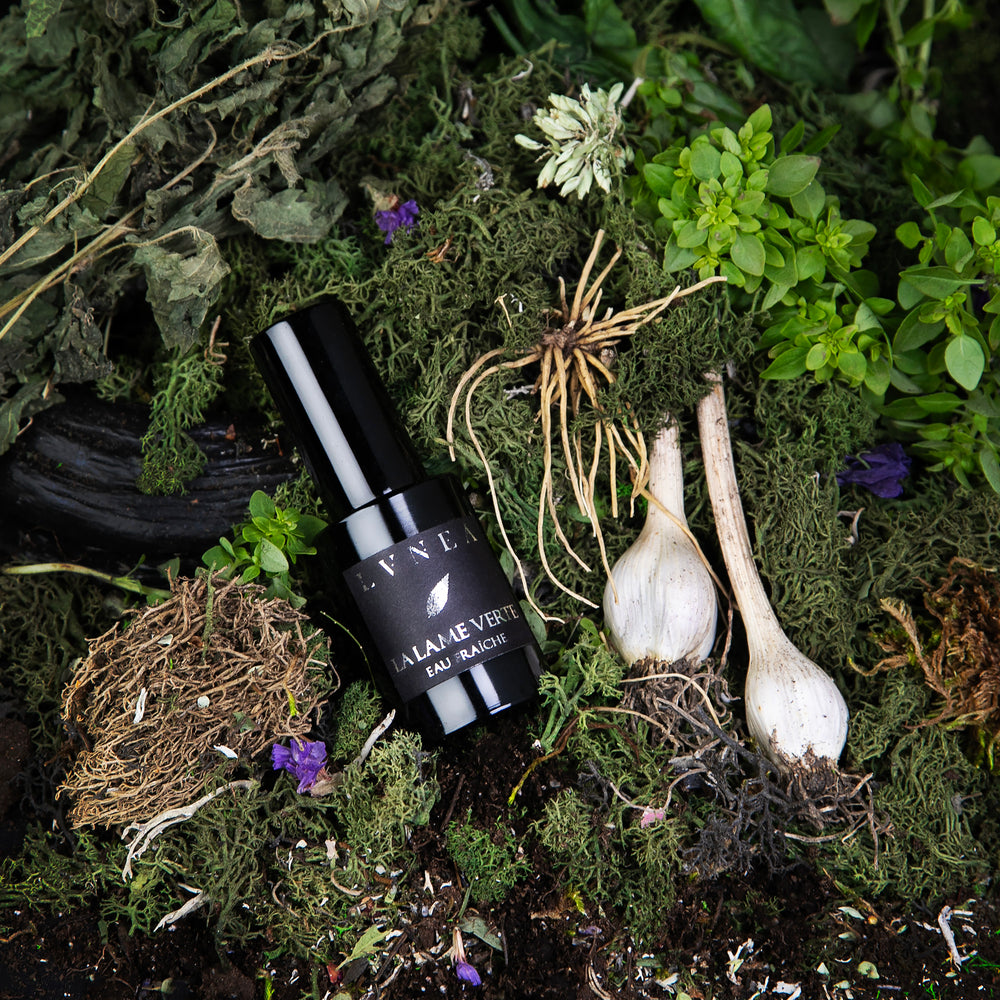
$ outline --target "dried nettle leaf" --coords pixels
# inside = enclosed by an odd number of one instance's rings
[[[418,0],[318,0],[288,4],[277,0],[177,0],[173,20],[164,21],[156,5],[94,4],[87,0],[28,0],[0,20],[0,133],[5,135],[0,217],[0,454],[9,447],[31,407],[44,406],[55,382],[94,377],[103,360],[95,354],[95,331],[108,329],[124,296],[143,286],[166,348],[182,351],[193,344],[225,286],[225,238],[248,230],[265,239],[311,242],[328,236],[348,202],[342,185],[330,176],[339,158],[334,155],[363,115],[390,96],[396,83],[384,72],[398,50]]]

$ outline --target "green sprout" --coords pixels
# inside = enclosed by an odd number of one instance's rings
[[[299,556],[316,554],[312,542],[326,524],[319,518],[303,514],[293,508],[279,508],[263,491],[255,491],[249,502],[250,520],[234,528],[233,539],[220,538],[218,544],[204,554],[203,561],[208,568],[228,579],[238,575],[242,584],[258,579],[262,574],[270,579],[265,596],[284,598],[295,606],[301,606],[305,600],[292,593],[289,576],[291,566],[295,564]]]

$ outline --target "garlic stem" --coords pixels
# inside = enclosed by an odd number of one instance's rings
[[[748,730],[772,760],[784,767],[794,763],[807,767],[816,760],[836,761],[846,743],[848,711],[843,698],[832,679],[792,643],[781,628],[756,569],[738,488],[721,377],[713,373],[706,377],[713,383],[711,392],[699,403],[698,416],[706,478],[720,545],[736,601],[744,621],[750,653],[745,692]]]
[[[649,473],[648,489],[659,503],[649,503],[646,523],[656,527],[680,523],[687,526],[684,508],[683,483],[683,464],[679,438],[679,430],[675,421],[670,420],[658,434],[648,459]]]
[[[671,421],[659,432],[649,456],[649,506],[646,521],[638,537],[613,566],[604,593],[605,624],[612,642],[628,663],[647,658],[670,663],[682,660],[701,660],[708,656],[714,643],[717,613],[717,601],[714,583],[698,547],[689,533],[683,506],[683,469],[677,424]]]

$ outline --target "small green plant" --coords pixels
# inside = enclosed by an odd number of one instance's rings
[[[931,463],[931,469],[949,469],[964,486],[980,472],[995,491],[1000,492],[1000,374],[995,371],[994,358],[1000,342],[1000,198],[990,196],[984,201],[966,189],[936,198],[917,177],[912,182],[915,197],[926,213],[923,227],[912,221],[900,225],[895,234],[907,249],[917,251],[918,262],[902,271],[897,292],[902,318],[893,338],[893,385],[897,394],[883,409],[883,415],[899,432],[916,437],[912,450]]]
[[[665,243],[664,268],[669,274],[693,267],[702,278],[719,273],[726,277],[731,296],[740,292],[760,294],[759,309],[772,311],[772,322],[759,344],[773,358],[763,377],[787,380],[811,372],[818,382],[836,377],[864,388],[880,401],[889,385],[889,344],[880,319],[893,304],[874,295],[872,277],[859,269],[876,229],[869,221],[842,218],[838,198],[827,195],[817,177],[820,161],[816,154],[833,135],[832,130],[819,133],[797,153],[805,134],[805,123],[797,123],[775,147],[770,107],[762,105],[737,130],[718,124],[685,145],[682,139],[640,165],[640,176],[632,191],[636,210],[653,221],[655,232]]]
[[[203,555],[203,562],[211,571],[221,573],[226,580],[238,575],[243,584],[258,579],[262,574],[269,578],[266,596],[284,598],[295,606],[302,606],[303,599],[292,593],[289,576],[291,565],[295,564],[299,556],[316,554],[312,542],[326,524],[319,518],[303,514],[292,508],[279,508],[263,491],[256,491],[251,497],[249,505],[250,520],[235,527],[233,539],[220,538],[219,543]]]
[[[785,301],[792,304],[805,288],[820,286],[829,277],[855,287],[848,273],[859,266],[876,228],[868,222],[842,219],[837,199],[826,194],[816,177],[821,160],[814,154],[826,144],[833,132],[819,133],[800,154],[793,151],[802,143],[805,127],[802,122],[789,130],[776,151],[770,107],[762,104],[737,131],[723,125],[714,126],[687,144],[681,139],[640,166],[640,177],[632,192],[637,212],[653,220],[655,232],[665,243],[664,269],[671,274],[693,267],[701,279],[721,272],[730,286],[752,292],[764,289],[763,310]]]
[[[518,848],[518,843],[513,833],[498,821],[494,832],[479,828],[471,823],[471,809],[463,823],[453,821],[448,828],[446,841],[448,852],[465,876],[469,879],[471,896],[482,903],[495,904],[505,899],[513,886],[531,871],[531,863]]]

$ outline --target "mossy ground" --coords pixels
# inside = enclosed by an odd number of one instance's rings
[[[818,838],[805,829],[775,846],[703,785],[679,786],[666,816],[643,826],[642,807],[662,802],[673,779],[672,751],[614,709],[621,696],[621,668],[577,605],[532,573],[533,597],[566,623],[548,631],[549,670],[539,710],[433,748],[406,732],[390,731],[363,765],[352,763],[384,710],[370,686],[358,678],[322,713],[315,728],[344,779],[323,799],[296,794],[292,779],[255,760],[256,792],[222,798],[158,839],[123,883],[124,845],[109,833],[68,830],[53,794],[70,752],[55,710],[85,638],[104,632],[118,610],[94,587],[5,582],[0,590],[0,665],[5,712],[29,723],[33,754],[19,785],[27,804],[20,842],[2,864],[0,936],[17,935],[23,972],[34,926],[53,929],[52,914],[88,913],[94,927],[75,931],[150,991],[171,974],[211,996],[229,995],[152,928],[198,888],[211,898],[211,907],[179,924],[179,938],[240,972],[242,995],[289,997],[461,992],[446,955],[456,925],[485,981],[484,997],[657,996],[749,997],[763,980],[801,982],[805,997],[850,980],[856,996],[876,995],[858,964],[873,962],[884,984],[922,995],[962,997],[959,986],[995,988],[1000,945],[992,875],[1000,859],[997,777],[972,763],[962,730],[914,727],[932,708],[916,669],[870,678],[851,670],[880,656],[870,632],[887,626],[880,598],[913,599],[957,554],[986,565],[995,562],[1000,500],[923,472],[913,478],[903,499],[887,504],[836,486],[835,470],[876,439],[874,419],[853,392],[840,386],[759,382],[751,313],[734,313],[721,293],[709,292],[674,308],[623,346],[606,407],[630,408],[647,434],[670,411],[683,425],[688,519],[718,567],[692,415],[707,371],[726,367],[741,487],[763,576],[789,636],[836,677],[853,711],[845,767],[873,776],[880,827]],[[450,397],[463,371],[484,351],[505,345],[513,356],[536,338],[561,276],[575,283],[597,228],[625,252],[606,282],[606,301],[620,308],[661,296],[665,288],[650,237],[615,197],[570,204],[534,187],[535,166],[513,142],[531,108],[566,86],[562,69],[540,57],[526,76],[520,60],[500,60],[481,73],[459,68],[475,55],[481,28],[469,14],[450,6],[406,52],[399,95],[375,113],[349,154],[329,167],[353,198],[337,238],[310,245],[233,245],[234,272],[223,312],[229,344],[222,398],[228,406],[263,405],[244,341],[278,314],[333,294],[349,306],[430,470],[448,467],[444,433]],[[533,380],[498,375],[480,388],[472,407],[514,548],[532,566],[541,458],[535,399],[507,392]],[[420,204],[419,224],[386,244],[372,220],[362,181]],[[979,948],[955,985],[935,920],[944,902],[960,910],[967,902],[975,940],[954,926],[963,949]],[[586,575],[553,544],[548,553],[559,578],[599,600],[600,574]],[[458,471],[469,490],[483,497],[487,483],[476,454],[459,431]],[[604,531],[612,561],[634,539],[639,520],[606,517]],[[705,871],[706,832],[723,828],[744,838],[713,854],[731,862]],[[596,567],[600,560],[586,523],[569,515],[574,545]],[[729,655],[729,689],[739,692],[744,654],[738,625]],[[336,637],[344,677],[364,677],[356,650]],[[314,566],[300,582],[323,609],[323,576]],[[116,995],[111,969],[94,960],[105,997]],[[289,494],[301,508],[316,505],[304,479]],[[499,532],[484,502],[484,519],[499,548]]]

